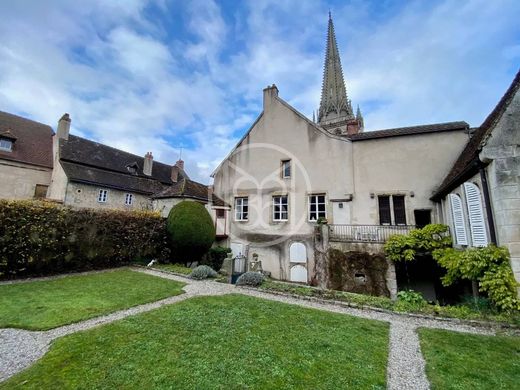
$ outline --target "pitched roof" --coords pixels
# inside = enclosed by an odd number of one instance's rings
[[[469,128],[469,124],[463,121],[458,121],[454,122],[451,122],[405,127],[380,130],[363,132],[349,136],[349,137],[353,142],[358,141],[393,137],[398,136],[412,135],[434,133],[447,131],[468,130]]]
[[[482,145],[501,117],[520,88],[520,69],[508,89],[493,110],[484,121],[480,127],[476,130],[464,149],[459,156],[454,165],[437,190],[431,199],[436,200],[440,199],[454,188],[464,181],[475,174],[478,169],[482,164],[478,158]]]
[[[145,175],[142,170],[144,165],[144,157],[135,155],[118,149],[73,135],[69,135],[68,140],[60,139],[60,160],[98,168],[116,172],[134,177],[151,178],[165,184],[171,184],[171,172],[172,166],[156,161],[153,162],[151,176]],[[126,167],[137,163],[138,169],[136,174],[132,174]],[[187,176],[183,170],[181,176]]]
[[[0,135],[4,134],[10,138],[15,140],[12,151],[0,151],[0,159],[10,160],[49,168],[52,168],[53,164],[52,139],[53,131],[50,126],[34,121],[4,112],[0,111]]]
[[[210,188],[206,185],[185,178],[157,193],[152,197],[156,198],[188,198],[208,201],[211,192]],[[214,194],[212,194],[212,201],[215,206],[227,206],[225,202]]]

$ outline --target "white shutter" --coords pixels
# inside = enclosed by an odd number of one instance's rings
[[[467,182],[464,183],[464,187],[468,212],[472,240],[473,246],[480,247],[488,245],[488,241],[484,217],[480,190],[475,184]]]
[[[461,245],[468,245],[466,229],[461,198],[456,194],[450,194],[449,196],[452,214],[456,244]]]

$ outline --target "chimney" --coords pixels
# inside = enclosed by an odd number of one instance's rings
[[[171,181],[174,183],[176,183],[178,180],[179,167],[177,165],[173,165],[171,169]]]
[[[153,156],[151,152],[147,152],[144,158],[143,173],[148,176],[151,176],[152,174]]]
[[[56,133],[58,139],[63,139],[68,140],[71,122],[71,120],[68,113],[65,113],[60,119],[58,123],[57,131],[57,135]]]
[[[271,84],[273,85],[266,87],[263,91],[263,107],[264,113],[268,108],[271,104],[274,99],[274,98],[278,97],[278,89],[275,84]]]
[[[184,170],[184,161],[180,159],[175,163],[175,167],[176,166],[182,170]]]

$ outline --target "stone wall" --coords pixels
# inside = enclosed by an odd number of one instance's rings
[[[0,177],[2,178],[2,182],[0,186],[0,198],[11,199],[30,199],[34,197],[36,184],[39,184],[48,186],[50,183],[52,170],[49,168],[39,167],[32,165],[6,160],[0,159]]]
[[[132,205],[125,205],[125,195],[132,192],[118,190],[104,187],[79,183],[69,182],[66,189],[64,204],[76,207],[85,208],[111,209],[132,210],[151,210],[152,206],[151,199],[147,196],[140,194],[132,193],[133,197]],[[99,189],[106,189],[108,193],[107,201],[103,203],[98,202]]]

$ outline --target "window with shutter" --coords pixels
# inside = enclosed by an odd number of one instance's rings
[[[474,183],[465,182],[464,185],[464,189],[466,197],[466,203],[468,212],[472,242],[473,246],[480,247],[488,245],[488,241],[484,216],[480,190]]]
[[[450,194],[449,196],[452,214],[453,223],[454,227],[455,237],[456,244],[461,245],[468,245],[466,229],[462,205],[462,201],[459,195],[455,194]]]
[[[394,217],[395,225],[406,225],[406,217],[405,204],[405,200],[404,196],[400,195],[393,195],[392,197],[394,213]]]
[[[390,225],[391,223],[390,197],[388,196],[378,196],[379,212],[379,217],[381,226],[382,225]]]

